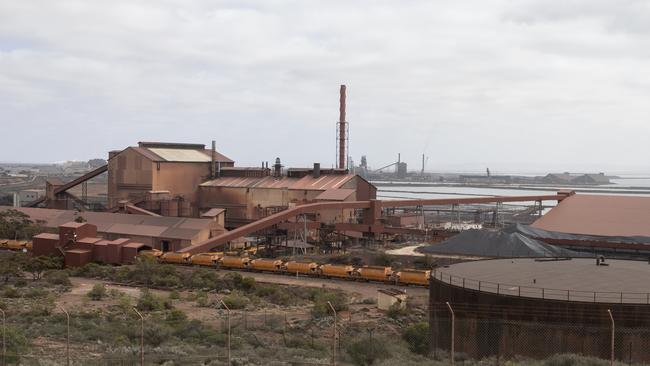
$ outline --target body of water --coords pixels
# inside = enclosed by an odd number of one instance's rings
[[[650,178],[644,177],[622,177],[618,179],[613,179],[612,184],[599,186],[549,186],[497,185],[486,187],[474,187],[461,184],[406,182],[389,182],[385,181],[372,183],[379,183],[378,190],[378,198],[387,200],[394,199],[424,199],[447,198],[456,198],[486,196],[516,196],[539,195],[550,195],[562,189],[573,189],[579,194],[600,194],[650,197]],[[550,206],[555,205],[555,201],[547,201],[543,203]],[[526,202],[512,204],[529,205]],[[380,185],[388,183],[391,185]]]

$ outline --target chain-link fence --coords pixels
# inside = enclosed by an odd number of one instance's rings
[[[175,337],[186,340],[190,338],[206,346],[194,349],[182,348],[163,340],[170,335],[159,323],[173,321],[154,312],[144,313],[142,320],[133,311],[123,317],[111,318],[111,329],[99,330],[123,335],[110,344],[88,339],[99,339],[90,331],[96,318],[84,313],[71,313],[69,327],[64,313],[55,313],[49,319],[48,333],[31,340],[29,348],[17,349],[9,328],[3,365],[167,365],[410,365],[445,365],[455,363],[467,365],[497,365],[515,361],[519,365],[543,366],[554,365],[605,365],[613,362],[619,365],[650,364],[650,327],[645,326],[647,320],[620,313],[603,313],[599,321],[591,323],[572,322],[566,318],[558,322],[534,319],[536,312],[542,312],[544,308],[528,309],[528,320],[516,319],[517,309],[512,309],[511,318],[498,318],[488,305],[432,303],[427,322],[415,321],[409,313],[416,310],[406,308],[397,313],[376,312],[376,305],[356,306],[344,311],[315,314],[314,308],[297,306],[250,311],[244,310],[208,309],[214,315],[200,321],[201,327],[191,321],[182,326],[182,333],[174,333]],[[15,320],[9,319],[5,327],[10,328]]]
[[[647,325],[648,319],[643,319],[627,314],[614,314],[610,311],[604,312],[592,322],[571,321],[569,316],[558,317],[560,321],[550,321],[552,310],[540,306],[535,308],[527,307],[526,314],[519,313],[519,309],[513,306],[509,314],[501,308],[495,311],[494,306],[483,304],[464,304],[432,303],[430,311],[430,349],[435,359],[439,354],[449,358],[449,353],[453,353],[453,360],[469,360],[494,359],[496,364],[510,360],[528,359],[533,360],[548,360],[563,354],[576,358],[594,359],[585,363],[593,362],[597,359],[608,360],[612,363],[633,364],[650,364],[650,329]]]

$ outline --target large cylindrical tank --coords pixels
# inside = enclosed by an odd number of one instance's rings
[[[249,266],[256,270],[263,271],[280,271],[283,263],[281,260],[269,259],[255,259],[251,261]]]
[[[385,281],[390,280],[393,273],[392,267],[374,266],[365,266],[356,269],[357,276],[367,280],[381,281]]]
[[[315,274],[318,268],[318,264],[314,262],[307,262],[291,261],[285,263],[284,268],[286,272],[292,273],[309,274]]]
[[[428,285],[431,271],[429,270],[412,270],[406,269],[396,273],[400,283],[409,284]]]
[[[353,266],[349,265],[324,264],[319,267],[319,271],[321,275],[332,277],[346,278],[350,277],[354,270]]]
[[[233,268],[244,269],[249,268],[249,264],[250,260],[249,258],[232,256],[226,256],[222,258],[220,262],[220,266],[226,268]]]

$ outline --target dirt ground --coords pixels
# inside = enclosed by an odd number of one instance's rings
[[[364,299],[371,298],[376,299],[378,289],[393,288],[397,287],[407,291],[411,304],[421,306],[425,305],[428,297],[428,289],[421,287],[415,287],[393,286],[381,283],[326,279],[301,276],[289,276],[266,273],[254,273],[241,271],[240,275],[253,277],[258,282],[293,286],[337,289],[346,292],[350,298],[359,302]],[[56,303],[70,309],[100,310],[109,306],[117,305],[120,300],[109,296],[99,301],[90,301],[86,295],[92,289],[95,284],[104,283],[108,292],[113,289],[131,298],[132,305],[136,303],[140,295],[140,287],[118,285],[100,280],[75,277],[71,277],[72,287],[71,291],[64,293],[57,299]],[[221,318],[214,307],[200,307],[195,300],[191,299],[191,291],[179,291],[181,299],[173,301],[175,307],[187,314],[190,319],[195,319],[213,325],[218,325]],[[267,313],[283,313],[288,314],[288,321],[298,320],[309,317],[309,308],[302,306],[285,307],[281,308],[273,306],[248,312],[250,317],[261,316]],[[368,317],[379,316],[376,305],[370,304],[352,304],[349,309],[356,311],[364,310]],[[156,295],[167,298],[171,291],[151,289],[151,292]],[[219,301],[221,294],[210,293],[208,296],[210,300]],[[348,317],[350,313],[344,312],[341,316]],[[221,275],[232,271],[219,271]]]

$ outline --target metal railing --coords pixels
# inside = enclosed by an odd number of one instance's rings
[[[437,270],[433,270],[431,277],[435,280],[454,286],[470,290],[507,296],[534,298],[569,301],[600,303],[639,304],[650,304],[650,293],[634,292],[618,292],[560,289],[541,287],[527,286],[478,280],[453,275]]]

